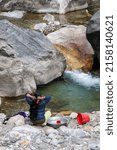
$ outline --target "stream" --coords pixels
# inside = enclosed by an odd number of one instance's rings
[[[43,95],[50,95],[52,98],[51,102],[48,104],[47,109],[51,109],[52,112],[69,111],[67,110],[78,112],[89,112],[97,110],[97,112],[100,108],[100,84],[99,77],[95,76],[90,73],[84,73],[81,71],[65,71],[63,78],[55,80],[50,83],[46,85],[40,86],[38,88],[38,92],[39,92]],[[17,98],[7,98],[2,101],[1,108],[0,112],[2,112],[6,114],[11,116],[11,115],[15,114],[20,111],[28,111],[29,107],[27,103],[25,102],[25,98],[23,97],[19,97]]]

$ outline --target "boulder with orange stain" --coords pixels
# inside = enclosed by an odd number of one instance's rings
[[[62,28],[55,32],[48,34],[48,36],[47,36],[54,45],[56,49],[57,49],[63,54],[66,59],[67,64],[67,68],[70,69],[74,70],[75,69],[81,69],[85,71],[90,71],[92,68],[93,63],[93,59],[94,51],[92,47],[88,41],[86,37],[86,27],[82,25],[78,26],[73,25],[69,25],[69,26]]]

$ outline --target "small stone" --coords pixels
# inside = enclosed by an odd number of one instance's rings
[[[57,137],[55,134],[51,133],[47,136],[51,139],[53,139]]]
[[[60,24],[60,22],[58,21],[54,21],[54,23],[52,23],[56,26],[59,26]]]
[[[28,146],[30,143],[30,141],[26,139],[21,139],[23,140],[18,141],[19,146],[24,148]]]
[[[94,130],[94,128],[90,125],[86,125],[84,128],[85,131],[89,132],[93,132]]]
[[[91,150],[100,150],[100,148],[99,144],[98,144],[93,143],[89,145],[90,149]]]
[[[49,129],[46,129],[45,134],[47,135],[51,134],[55,134],[55,135],[59,133],[56,129],[51,128],[47,128]]]
[[[6,147],[0,146],[0,150],[6,150]]]
[[[9,138],[9,141],[14,143],[19,140],[21,139],[22,134],[18,133],[20,132],[15,131],[10,131],[7,135],[6,134],[7,138]]]
[[[42,140],[38,138],[39,139],[36,139],[35,143],[38,144],[42,143]]]
[[[94,129],[95,132],[100,132],[100,126],[96,126]]]
[[[46,139],[45,141],[46,143],[50,143],[51,141],[51,139]]]
[[[0,113],[0,123],[1,125],[6,117],[6,115],[2,113]]]
[[[19,115],[17,115],[12,117],[8,120],[7,124],[9,125],[20,126],[25,124],[25,120],[23,116]]]
[[[57,146],[58,144],[58,143],[57,139],[52,139],[51,144]]]
[[[46,30],[47,24],[45,23],[38,23],[40,24],[36,24],[34,27],[34,30],[37,30],[41,32],[44,32],[45,28]]]
[[[43,18],[43,20],[47,21],[49,25],[50,24],[53,23],[55,20],[54,16],[50,14],[46,14]]]
[[[62,111],[58,113],[57,114],[57,115],[61,115],[68,116],[73,112],[69,111]]]
[[[74,112],[72,112],[69,117],[73,119],[77,118],[77,116],[78,114]]]

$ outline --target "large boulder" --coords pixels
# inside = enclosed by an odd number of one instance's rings
[[[6,20],[1,20],[0,23],[0,96],[17,96],[25,94],[27,91],[31,90],[35,91],[37,85],[45,84],[61,76],[65,68],[65,60],[62,54],[61,54],[56,50],[48,39],[48,38],[43,35],[42,33],[27,29],[20,28],[14,25]]]
[[[98,58],[99,63],[100,61],[100,11],[97,11],[92,17],[89,22],[88,26],[87,27],[86,35],[88,40],[91,44],[93,48],[95,53],[95,57],[97,58],[96,61]]]
[[[31,0],[8,0],[10,1],[1,2],[1,9],[3,10],[12,11],[10,10],[15,10],[15,9],[28,11],[42,13],[56,13],[65,14],[66,12],[82,9],[84,9],[88,7],[88,5],[86,1],[87,0],[33,0],[35,1]]]
[[[62,28],[54,32],[47,35],[47,36],[49,39],[54,45],[65,57],[68,65],[68,69],[82,69],[86,71],[88,71],[92,69],[93,61],[93,55],[94,53],[92,48],[90,44],[86,38],[86,27],[82,25],[78,26],[73,25],[69,25],[69,26]]]

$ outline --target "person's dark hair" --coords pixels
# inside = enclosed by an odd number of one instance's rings
[[[41,93],[35,92],[36,99],[38,96],[42,96]]]

